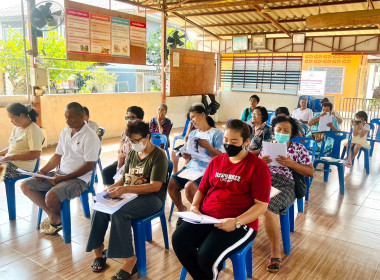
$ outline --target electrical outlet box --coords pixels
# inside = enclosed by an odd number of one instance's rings
[[[30,75],[31,81],[31,85],[34,86],[46,86],[48,85],[47,76],[47,72],[45,68],[31,68]]]

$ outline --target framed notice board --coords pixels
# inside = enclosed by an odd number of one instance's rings
[[[181,49],[170,50],[170,96],[184,96],[206,94],[214,94],[216,69],[215,54],[210,52],[205,52],[193,50]]]
[[[71,1],[65,0],[65,13],[66,45],[67,59],[71,60],[116,63],[135,64],[146,65],[146,18],[121,12],[106,9]]]

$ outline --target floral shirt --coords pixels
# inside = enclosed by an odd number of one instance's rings
[[[261,124],[255,131],[255,127],[253,123],[252,122],[248,123],[248,124],[252,126],[253,130],[253,137],[248,147],[248,149],[249,151],[260,150],[262,149],[262,142],[265,141],[269,141],[271,138],[271,130],[269,126],[265,123]]]
[[[128,140],[128,139],[124,130],[121,135],[120,144],[118,152],[119,157],[120,156],[127,157],[128,154],[132,147]]]
[[[307,150],[302,144],[298,143],[294,143],[292,142],[289,146],[287,151],[288,157],[289,157],[294,161],[297,163],[304,165],[308,165],[312,164],[310,156]],[[277,174],[288,178],[292,180],[293,180],[293,177],[291,169],[287,167],[283,166],[269,166],[270,171],[272,175]]]

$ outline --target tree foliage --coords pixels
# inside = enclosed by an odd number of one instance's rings
[[[89,73],[87,77],[85,77],[85,82],[83,87],[81,88],[80,93],[103,92],[115,92],[115,88],[117,80],[117,76],[115,73],[111,73],[107,72],[104,68],[100,67],[98,67]]]

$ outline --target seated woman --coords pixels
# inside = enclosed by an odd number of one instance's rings
[[[190,210],[199,215],[205,214],[221,220],[221,224],[192,224],[184,221],[173,234],[172,240],[173,248],[180,262],[194,279],[216,279],[222,267],[225,260],[254,240],[258,230],[259,218],[266,210],[269,201],[271,182],[269,170],[265,163],[252,153],[248,152],[246,148],[250,143],[251,128],[241,120],[231,120],[226,125],[224,136],[224,145],[226,152],[212,159],[207,168],[197,192],[194,197]]]
[[[308,130],[308,125],[301,122],[294,118],[293,118],[297,124],[299,131],[298,137],[299,136],[303,138]],[[283,116],[284,117],[290,117],[290,115],[289,111],[287,107],[278,107],[275,111],[275,115],[273,119],[277,117]]]
[[[169,142],[169,137],[173,124],[167,117],[166,119],[167,109],[167,105],[163,104],[160,104],[157,111],[157,117],[152,118],[149,125],[149,129],[151,133],[158,133],[166,135]]]
[[[102,174],[103,184],[108,186],[114,184],[114,180],[113,178],[119,169],[124,165],[126,157],[131,149],[131,145],[126,135],[126,131],[123,131],[121,135],[117,161],[103,169]],[[144,116],[144,112],[142,108],[137,106],[132,106],[127,108],[127,112],[125,118],[127,124],[136,120],[143,120]]]
[[[309,121],[308,125],[311,126],[311,129],[309,133],[308,132],[308,137],[313,137],[317,142],[317,148],[316,155],[319,155],[321,149],[323,136],[325,131],[318,131],[320,130],[319,123],[320,118],[324,116],[328,116],[331,115],[332,117],[332,122],[328,123],[327,125],[330,129],[332,131],[339,131],[339,124],[337,118],[331,114],[332,109],[333,107],[332,103],[322,103],[322,112],[320,113],[316,113],[313,119]],[[330,156],[331,154],[332,149],[333,145],[333,139],[329,138],[328,138],[325,144],[324,152],[323,156]],[[315,137],[316,134],[319,137]]]
[[[302,144],[291,142],[291,139],[298,135],[298,127],[294,119],[286,117],[278,117],[272,121],[272,127],[275,141],[279,143],[286,143],[288,157],[279,156],[278,158],[272,159],[268,156],[261,156],[261,159],[265,161],[269,166],[272,180],[272,186],[282,191],[270,200],[268,208],[264,215],[264,225],[271,244],[271,258],[267,270],[270,272],[278,272],[281,264],[281,258],[280,239],[281,233],[279,219],[279,214],[286,215],[286,207],[292,205],[296,199],[295,192],[295,185],[292,172],[296,172],[303,176],[313,176],[314,170],[308,151]],[[282,166],[271,166],[270,163],[275,160]]]
[[[349,155],[348,161],[346,165],[347,167],[351,168],[353,164],[352,162],[362,147],[366,148],[370,148],[370,145],[366,139],[368,134],[370,130],[370,125],[367,123],[368,119],[366,112],[362,111],[360,111],[355,114],[356,121],[355,119],[352,123],[352,132],[351,151],[352,151]]]
[[[8,116],[14,125],[9,141],[9,146],[1,151],[0,152],[0,181],[21,176],[17,169],[18,168],[28,171],[34,171],[37,159],[40,157],[42,149],[42,144],[44,140],[44,136],[40,127],[36,123],[38,114],[34,109],[28,108],[22,104],[18,103],[14,103],[7,107]]]
[[[191,203],[204,173],[208,164],[212,158],[220,154],[224,151],[223,146],[223,133],[219,130],[213,127],[209,123],[212,119],[208,117],[204,105],[201,103],[195,103],[189,110],[189,115],[193,124],[197,129],[191,132],[186,145],[186,149],[182,153],[182,157],[189,163],[171,177],[168,188],[168,192],[179,212],[188,210],[182,201],[181,190],[185,188],[185,194],[190,203]],[[193,150],[204,151],[198,154],[194,153],[191,155],[185,152]],[[192,147],[189,145],[196,145],[196,147]],[[182,221],[179,219],[177,225]],[[198,178],[194,178],[195,175]]]
[[[271,138],[271,132],[270,127],[265,123],[268,119],[268,113],[265,107],[257,106],[253,111],[251,121],[247,123],[252,126],[253,130],[253,136],[251,141],[249,145],[248,146],[248,150],[252,152],[257,155],[259,155],[261,151],[262,147],[262,142],[265,141],[269,141]]]
[[[344,121],[343,120],[341,116],[338,111],[332,109],[331,111],[331,115],[335,117],[337,119],[338,123],[339,124],[340,124]],[[326,103],[330,103],[330,102],[328,98],[325,98],[321,100],[321,104]]]
[[[136,265],[137,260],[133,250],[131,227],[131,220],[150,216],[161,210],[165,197],[168,165],[168,161],[164,151],[152,144],[150,140],[149,125],[141,121],[136,121],[128,123],[126,133],[128,140],[132,145],[132,149],[128,154],[122,178],[113,185],[108,188],[108,196],[112,198],[118,198],[124,194],[131,193],[138,194],[138,197],[121,207],[118,211],[111,215],[98,211],[94,211],[92,217],[91,228],[86,250],[88,252],[94,250],[95,258],[92,267],[93,272],[100,272],[105,268],[106,258],[123,258],[122,268],[111,278],[114,280],[123,279],[128,279],[137,272]],[[140,177],[144,183],[137,185],[127,185],[125,179],[131,175]],[[104,250],[104,239],[110,220],[111,222],[108,250]]]

